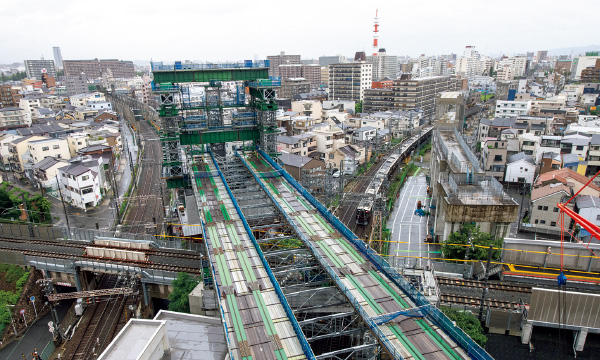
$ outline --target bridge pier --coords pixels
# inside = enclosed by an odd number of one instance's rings
[[[521,334],[521,340],[522,344],[529,344],[529,343],[531,339],[533,329],[533,325],[529,323],[525,323]]]
[[[574,349],[577,351],[583,351],[588,332],[588,328],[582,328],[581,330],[575,331],[574,342]]]
[[[146,307],[149,306],[149,294],[147,284],[144,282],[142,282],[142,288],[144,299],[144,304]]]
[[[76,266],[75,269],[74,280],[75,278],[75,285],[78,292],[83,290],[81,283],[80,274],[81,276],[81,270],[79,266]]]

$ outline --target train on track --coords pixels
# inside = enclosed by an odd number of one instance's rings
[[[382,196],[386,195],[381,193],[384,182],[389,179],[395,172],[403,160],[407,158],[414,145],[431,132],[434,127],[430,126],[423,129],[421,133],[413,136],[401,144],[399,149],[388,156],[378,170],[369,184],[365,193],[367,195],[358,203],[356,214],[356,224],[362,226],[367,226],[371,219],[376,198]]]

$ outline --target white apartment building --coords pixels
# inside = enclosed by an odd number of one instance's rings
[[[586,54],[586,56],[580,56],[574,57],[571,67],[571,77],[575,80],[579,80],[581,76],[581,72],[588,67],[593,67],[595,64],[597,59],[600,59],[600,55],[596,52]]]
[[[11,134],[7,132],[0,134],[0,164],[4,170],[10,170],[9,165],[9,157],[13,155],[13,153],[9,152],[10,145],[12,141],[23,137],[21,135]]]
[[[303,100],[299,101],[291,101],[291,110],[300,114],[311,117],[315,119],[321,119],[322,117],[323,108],[321,102],[316,100]]]
[[[22,127],[27,127],[31,125],[31,119],[28,115],[25,110],[20,108],[14,107],[8,107],[6,108],[0,108],[0,130]]]
[[[103,94],[99,92],[93,92],[95,93],[85,94],[79,94],[73,95],[69,97],[69,100],[72,106],[77,107],[86,107],[88,103],[88,102],[95,101],[105,102],[106,100],[104,94]]]
[[[504,67],[498,69],[496,75],[496,79],[500,81],[508,81],[513,80],[515,76],[514,73],[514,69],[511,67]]]
[[[532,156],[526,155],[522,152],[509,156],[507,160],[505,180],[507,182],[514,182],[532,184],[535,176],[536,164]]]
[[[526,71],[527,65],[527,57],[524,55],[517,55],[517,56],[509,58],[510,61],[514,70],[514,76],[516,77],[520,77],[524,76]]]
[[[495,117],[510,117],[515,118],[521,115],[528,115],[531,109],[532,101],[507,101],[499,100],[496,102]]]
[[[345,63],[331,64],[329,68],[329,98],[333,100],[362,101],[364,98],[364,90],[371,88],[372,84],[373,73],[372,64],[367,62],[354,62],[350,63]]]
[[[316,143],[317,147],[317,151],[327,154],[337,150],[345,145],[345,133],[338,127],[334,125],[327,123],[322,125],[315,127],[312,132],[315,136]]]
[[[112,104],[111,102],[103,101],[89,101],[86,106],[86,108],[96,110],[105,110],[112,111]]]

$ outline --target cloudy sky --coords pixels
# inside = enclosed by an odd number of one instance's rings
[[[60,46],[64,59],[115,58],[131,60],[151,59],[168,61],[192,59],[207,61],[221,61],[260,58],[283,51],[289,54],[301,54],[303,58],[340,54],[350,56],[356,51],[371,52],[374,9],[379,8],[380,24],[380,45],[393,55],[406,55],[462,53],[465,45],[475,45],[481,53],[492,55],[521,53],[543,49],[566,48],[599,44],[597,15],[600,11],[600,0],[509,0],[495,1],[473,0],[393,0],[389,1],[323,0],[245,0],[192,0],[158,1],[106,0],[93,2],[84,0],[26,1],[7,1],[0,6],[0,29],[4,35],[0,39],[0,63],[20,62],[24,59],[52,58],[52,46]]]

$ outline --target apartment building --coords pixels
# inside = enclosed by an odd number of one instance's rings
[[[319,57],[319,66],[328,68],[327,67],[332,64],[339,63],[343,63],[347,61],[345,56],[337,55],[333,56],[323,56]]]
[[[302,64],[302,77],[306,79],[311,85],[311,88],[318,88],[323,83],[323,79],[328,79],[328,77],[322,78],[322,74],[320,65],[316,64]]]
[[[97,92],[92,93],[78,94],[69,97],[70,104],[75,107],[86,107],[89,102],[95,101],[106,102],[104,94]]]
[[[396,78],[398,70],[398,56],[387,55],[385,49],[380,49],[376,55],[367,56],[367,61],[373,65],[372,67],[373,81],[378,81],[385,78]]]
[[[68,75],[64,77],[63,82],[65,86],[66,90],[66,95],[70,96],[78,94],[89,93],[88,82],[87,77],[85,73],[81,73],[77,75]]]
[[[31,121],[27,114],[23,109],[16,107],[8,107],[4,108],[0,108],[0,130],[16,129],[15,128],[27,127],[31,125]]]
[[[581,71],[580,81],[584,83],[599,83],[600,81],[600,59],[596,59],[595,65],[586,68]]]
[[[302,78],[288,78],[290,79],[285,79],[281,81],[281,89],[278,94],[278,98],[285,99],[291,99],[295,95],[297,95],[301,93],[305,93],[310,92],[311,84],[306,79]]]
[[[512,101],[496,100],[495,117],[514,118],[523,115],[528,115],[531,109],[532,103],[531,101]]]
[[[73,206],[86,211],[93,208],[99,204],[102,198],[100,183],[99,173],[85,166],[77,164],[73,164],[59,169],[59,174],[60,184],[65,200]]]
[[[82,73],[86,74],[87,78],[92,79],[97,79],[110,73],[113,78],[133,78],[135,75],[135,69],[132,61],[123,61],[115,59],[104,59],[102,60],[95,59],[91,60],[63,60],[65,75],[78,76]]]
[[[10,85],[0,85],[0,107],[17,107],[21,98],[24,96],[20,93],[20,88]]]
[[[496,139],[488,138],[484,143],[482,147],[482,154],[483,166],[486,175],[495,177],[499,181],[503,181],[504,179],[506,168],[508,153],[508,141]]]
[[[289,55],[285,54],[282,50],[279,55],[266,56],[269,61],[269,76],[273,76],[277,77],[281,76],[279,70],[280,65],[293,64],[301,64],[301,55]]]
[[[26,70],[27,76],[30,79],[42,80],[42,73],[44,72],[49,75],[47,76],[56,77],[56,72],[55,65],[53,60],[46,60],[40,59],[42,60],[25,60],[24,62]]]
[[[390,88],[374,88],[370,89],[365,89],[364,94],[363,108],[363,112],[370,112],[385,111],[389,110],[393,107],[394,101],[394,91]]]
[[[458,82],[455,77],[447,76],[434,76],[434,77],[411,79],[400,79],[394,80],[393,90],[394,94],[394,100],[393,109],[402,110],[409,110],[417,108],[423,110],[425,118],[432,118],[435,113],[435,100],[440,93],[448,91],[454,91],[458,90]]]
[[[299,78],[303,77],[302,70],[303,65],[301,64],[281,64],[283,65],[279,65],[279,69],[278,76],[283,80],[293,78]]]
[[[330,99],[335,100],[360,101],[364,100],[364,90],[371,88],[372,80],[372,63],[362,62],[343,63],[331,64],[329,67],[329,95]]]

